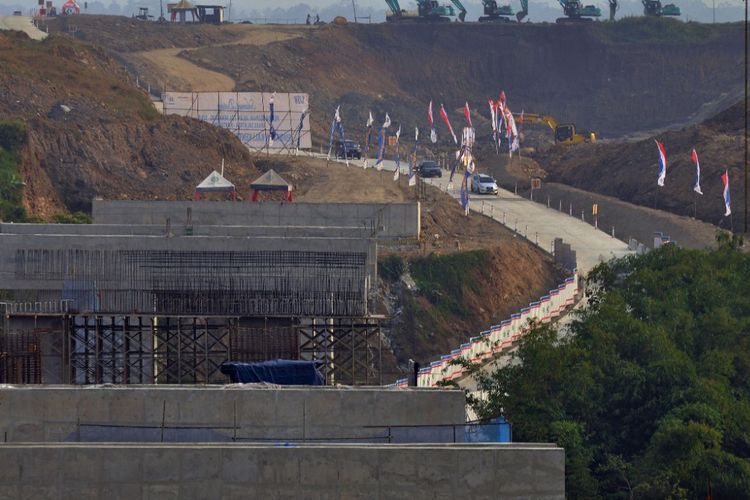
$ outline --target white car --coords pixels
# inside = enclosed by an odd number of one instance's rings
[[[472,176],[472,180],[471,191],[480,194],[498,194],[498,187],[496,182],[494,178],[485,174],[476,173]]]

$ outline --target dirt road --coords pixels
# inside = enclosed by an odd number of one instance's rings
[[[35,40],[44,40],[48,34],[40,30],[33,24],[31,17],[25,16],[0,16],[0,30],[11,30],[24,32],[31,38]]]
[[[188,48],[164,48],[152,50],[136,52],[128,56],[130,60],[142,69],[146,74],[158,75],[168,88],[183,91],[231,91],[235,89],[236,83],[234,79],[225,74],[202,67],[179,55],[184,51],[196,50]],[[292,39],[302,35],[303,30],[298,27],[294,29],[272,28],[266,26],[232,25],[231,30],[239,37],[235,40],[210,46],[241,45],[260,46],[275,42]]]

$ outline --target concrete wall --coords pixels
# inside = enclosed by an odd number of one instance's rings
[[[371,238],[371,231],[360,227],[322,226],[192,226],[192,236],[221,236],[244,237],[249,236],[260,237],[311,238]],[[120,236],[136,235],[149,236],[164,236],[166,232],[166,225],[90,224],[28,224],[0,223],[0,234],[35,235],[87,235]],[[172,225],[170,229],[173,236],[186,236],[184,225]]]
[[[418,238],[420,233],[420,203],[358,204],[267,203],[140,201],[115,201],[93,200],[93,221],[98,224],[152,224],[163,226],[168,217],[173,225],[184,225],[187,217],[187,208],[191,208],[193,225],[316,226],[341,226],[362,227],[376,231],[379,238],[390,239],[409,239]]]
[[[270,441],[373,436],[385,436],[383,428],[366,430],[365,426],[462,424],[465,420],[464,395],[462,391],[454,390],[359,388],[322,387],[318,388],[270,387],[243,385],[228,386],[125,386],[113,387],[33,386],[3,387],[0,391],[0,435],[4,435],[8,442],[50,442],[77,441],[79,432],[91,434],[90,424],[104,424],[113,437],[119,432],[113,425],[141,425],[159,429],[163,418],[167,427],[203,426],[224,428],[215,432],[226,436]],[[233,431],[236,414],[237,431]]]
[[[17,250],[43,250],[47,251],[77,249],[115,252],[126,250],[146,251],[203,252],[301,251],[306,252],[334,252],[360,254],[366,255],[366,271],[371,277],[373,284],[377,275],[377,249],[375,241],[358,238],[325,238],[273,237],[185,236],[168,238],[161,236],[111,236],[64,234],[60,235],[39,235],[9,234],[1,233],[0,238],[0,289],[60,289],[64,281],[59,276],[42,280],[19,276],[19,268],[17,264]],[[101,281],[115,276],[115,269],[111,269],[108,276],[97,277]]]
[[[252,498],[365,499],[504,498],[564,499],[564,450],[542,445],[445,446],[367,445],[338,446],[312,445],[283,448],[259,445],[74,445],[0,445],[0,498],[137,500],[142,499],[248,499]]]

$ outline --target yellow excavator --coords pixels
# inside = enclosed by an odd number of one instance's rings
[[[523,113],[523,119],[520,113],[514,113],[513,115],[517,125],[522,118],[524,124],[546,124],[553,131],[556,144],[564,144],[569,145],[587,142],[591,143],[596,142],[596,133],[592,131],[586,131],[582,133],[578,133],[574,124],[570,123],[564,124],[558,124],[557,120],[551,116],[532,113]]]

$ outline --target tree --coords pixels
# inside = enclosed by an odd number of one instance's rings
[[[562,340],[551,325],[537,325],[521,341],[512,364],[488,375],[479,375],[479,385],[489,393],[486,401],[470,401],[481,416],[488,417],[502,414],[514,425],[514,436],[521,441],[555,441],[566,449],[566,494],[571,498],[705,498],[709,481],[715,498],[750,498],[750,276],[750,257],[739,250],[742,241],[724,237],[716,251],[685,250],[669,245],[640,257],[629,257],[601,265],[590,273],[587,283],[589,305],[570,326],[571,334]]]

